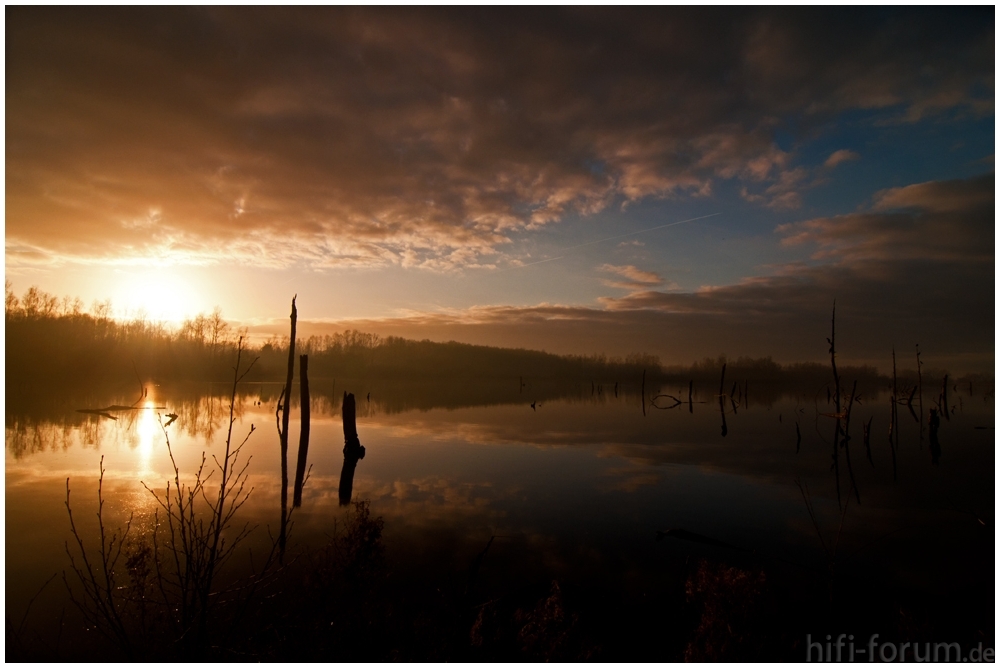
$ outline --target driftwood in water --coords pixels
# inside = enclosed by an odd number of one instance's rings
[[[356,425],[356,408],[354,395],[345,392],[342,407],[342,416],[345,445],[343,450],[344,460],[340,479],[339,494],[339,502],[341,506],[350,504],[353,491],[353,480],[358,461],[365,457],[365,447],[360,443]]]
[[[683,403],[680,399],[672,395],[665,394],[661,394],[651,398],[650,405],[653,407],[662,410],[667,410],[675,408]],[[657,403],[660,398],[670,399],[673,403],[667,406],[662,406]]]
[[[310,397],[308,381],[308,355],[301,355],[299,359],[300,363],[300,404],[301,416],[300,439],[297,461],[295,481],[293,491],[293,507],[300,507],[305,476],[310,433]]]
[[[96,415],[117,421],[117,418],[109,413],[115,412],[145,410],[166,410],[165,406],[138,406],[147,396],[149,390],[142,384],[141,379],[139,380],[140,392],[138,399],[131,406],[120,405],[116,404],[100,408],[86,409],[76,409],[79,413]],[[137,379],[140,379],[134,361],[132,361],[133,369],[136,374]]]
[[[101,417],[111,419],[116,421],[118,418],[100,409],[78,409],[77,412],[81,413],[97,415]]]
[[[112,405],[106,407],[95,409],[77,409],[77,412],[84,413],[100,413],[125,411],[148,410],[165,410],[167,406],[134,406]]]

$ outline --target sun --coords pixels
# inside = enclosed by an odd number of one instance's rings
[[[111,298],[116,317],[127,318],[142,317],[151,320],[178,324],[206,309],[199,292],[191,280],[175,269],[153,269],[122,272],[114,294]]]

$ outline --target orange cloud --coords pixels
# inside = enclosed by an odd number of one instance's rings
[[[775,145],[777,118],[789,114],[817,122],[837,111],[899,105],[920,116],[955,108],[978,109],[992,100],[993,57],[993,36],[973,17],[942,27],[931,10],[869,15],[863,22],[841,10],[501,9],[492,10],[300,8],[20,8],[7,12],[6,131],[6,244],[9,263],[121,262],[210,263],[313,267],[398,265],[439,270],[510,262],[505,250],[515,234],[648,198],[707,196],[720,178],[781,189],[761,196],[772,206],[795,206],[798,190],[782,184],[794,156]],[[884,32],[886,21],[913,28]]]
[[[859,159],[861,155],[854,151],[847,149],[841,149],[834,152],[828,157],[824,163],[824,166],[831,169],[842,163]]]

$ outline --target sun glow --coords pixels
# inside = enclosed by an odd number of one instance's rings
[[[207,310],[207,306],[200,297],[192,282],[177,270],[161,269],[138,271],[122,272],[114,293],[111,298],[115,316],[128,319],[138,317],[177,324],[190,317]]]
[[[151,470],[150,465],[156,437],[162,434],[152,401],[146,401],[139,413],[136,425],[136,433],[138,438],[137,451],[138,458],[137,465],[137,473],[141,475],[148,474]]]

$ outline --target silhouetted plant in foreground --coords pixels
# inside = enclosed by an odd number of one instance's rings
[[[100,542],[97,553],[89,552],[72,516],[68,478],[66,505],[76,550],[66,549],[78,589],[76,593],[64,574],[71,597],[88,624],[98,631],[129,659],[141,658],[154,649],[184,656],[201,656],[207,647],[210,621],[219,621],[209,613],[226,604],[245,604],[273,569],[275,551],[273,547],[258,570],[224,588],[218,586],[220,573],[252,530],[250,524],[235,525],[236,515],[253,490],[247,489],[249,458],[241,458],[241,450],[255,430],[253,425],[238,446],[234,441],[236,388],[252,366],[242,369],[242,339],[237,346],[225,450],[220,457],[212,456],[214,467],[210,467],[205,452],[192,480],[185,481],[177,464],[166,427],[163,432],[174,476],[161,494],[142,483],[158,504],[150,537],[134,538],[131,514],[123,529],[108,529],[104,515],[103,456],[98,487],[98,529]]]
[[[143,617],[144,597],[135,597],[135,591],[144,589],[144,581],[133,580],[132,575],[139,561],[144,574],[147,570],[145,566],[147,551],[145,547],[135,549],[130,556],[123,552],[130,537],[133,519],[131,514],[123,529],[109,530],[105,527],[103,487],[104,468],[102,455],[98,485],[98,520],[100,544],[96,554],[88,552],[74,521],[70,501],[69,478],[66,483],[66,506],[72,533],[78,553],[71,551],[67,542],[66,549],[72,571],[82,591],[76,595],[65,571],[63,578],[72,601],[81,612],[86,623],[120,649],[129,660],[135,658],[136,650],[134,632],[130,623],[136,616]],[[135,568],[131,569],[122,568],[124,557]]]

